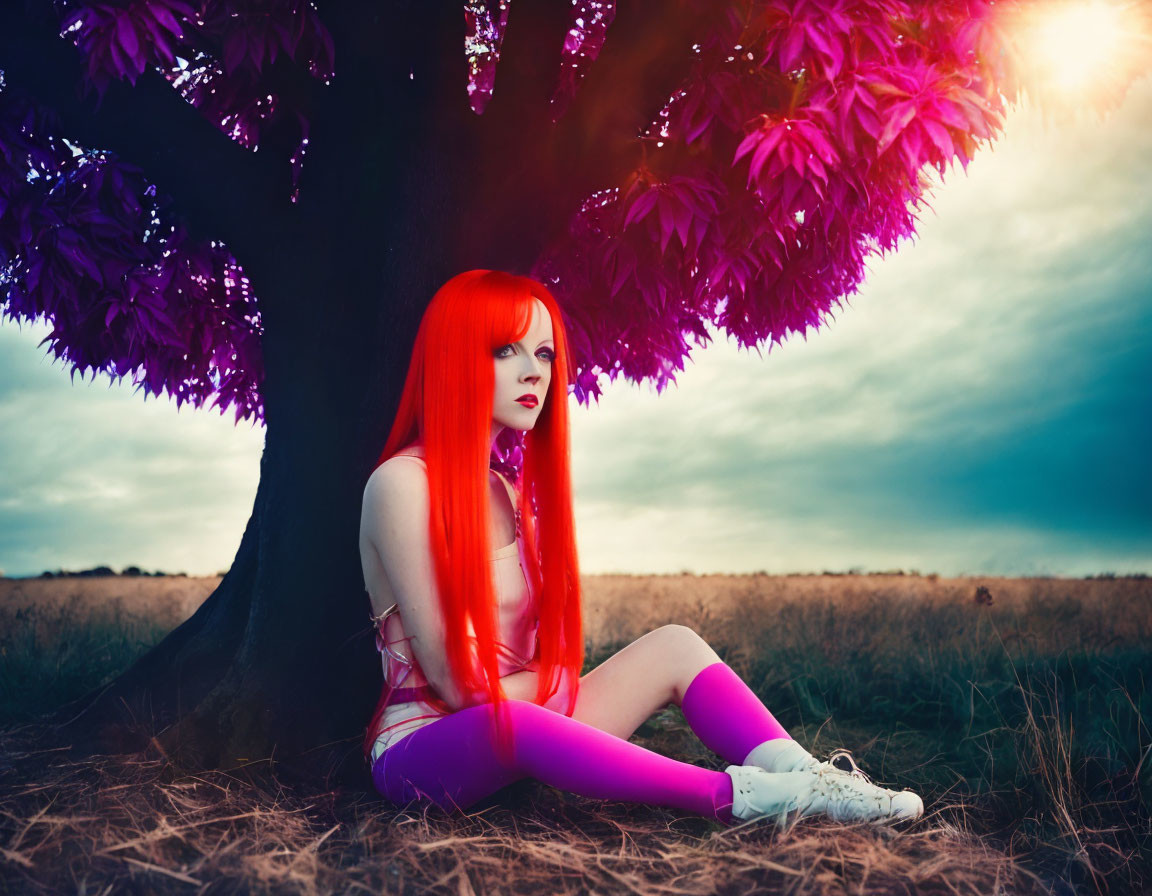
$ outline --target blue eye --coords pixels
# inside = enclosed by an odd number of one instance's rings
[[[509,350],[514,350],[514,346],[510,343],[495,350],[494,354],[496,358],[505,358],[510,356],[505,353]],[[544,349],[537,353],[538,356],[542,355],[547,362],[551,363],[555,361],[555,352],[549,349]]]

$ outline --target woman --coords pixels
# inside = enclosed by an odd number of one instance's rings
[[[476,270],[455,276],[436,293],[421,322],[395,422],[364,493],[359,549],[384,666],[384,690],[366,734],[365,751],[377,790],[396,805],[427,798],[446,810],[463,809],[524,776],[588,797],[642,802],[692,811],[729,824],[754,818],[822,814],[843,820],[889,820],[920,817],[923,802],[911,791],[896,793],[873,785],[846,755],[820,763],[796,743],[746,685],[701,637],[683,625],[667,625],[646,634],[585,675],[580,590],[570,491],[567,397],[569,354],[560,311],[550,291],[538,281],[502,272]],[[722,772],[674,760],[627,741],[645,718],[674,701],[703,743],[731,764]],[[489,465],[497,438],[506,427],[525,432],[520,490]]]

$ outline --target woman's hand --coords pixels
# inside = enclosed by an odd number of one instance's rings
[[[501,681],[506,696],[510,699],[519,699],[531,702],[535,702],[540,674],[538,661],[534,661],[521,670],[503,677]],[[542,705],[546,708],[562,713],[567,707],[567,686],[571,674],[566,670],[562,670],[559,687]]]
[[[534,702],[538,683],[538,674],[536,670],[523,669],[502,677],[500,681],[505,695],[509,699],[516,699]]]

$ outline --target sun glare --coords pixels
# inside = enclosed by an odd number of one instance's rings
[[[1043,0],[1025,7],[1024,17],[1016,26],[1024,90],[1048,107],[1088,106],[1097,108],[1110,105],[1126,90],[1127,84],[1149,66],[1150,50],[1148,16],[1141,4],[1119,0]]]
[[[1118,6],[1102,2],[1069,4],[1065,8],[1055,11],[1037,26],[1033,48],[1038,64],[1054,86],[1066,89],[1079,89],[1089,83],[1095,74],[1108,65],[1122,45],[1124,37],[1123,17]]]

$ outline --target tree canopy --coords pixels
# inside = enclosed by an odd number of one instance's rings
[[[596,183],[572,210],[560,238],[543,247],[531,272],[553,287],[568,315],[578,367],[574,393],[583,403],[600,394],[604,377],[653,381],[659,390],[681,370],[693,346],[708,343],[707,324],[728,332],[746,349],[817,328],[862,282],[868,257],[891,250],[912,233],[927,190],[926,169],[967,164],[980,145],[994,137],[1020,88],[1005,20],[1023,4],[980,0],[680,0],[674,6],[701,15],[684,76],[645,132],[633,135],[636,163],[617,181]],[[183,186],[134,163],[131,144],[118,137],[110,146],[82,146],[51,108],[21,90],[30,54],[46,48],[7,44],[0,62],[11,70],[0,93],[0,262],[8,317],[52,321],[51,349],[78,370],[132,376],[149,393],[234,411],[237,419],[262,418],[261,314],[242,262],[199,211],[195,236],[186,225]],[[100,97],[114,81],[139,85],[154,71],[245,153],[285,152],[291,175],[280,184],[295,203],[307,165],[311,115],[340,66],[323,10],[297,0],[107,0],[50,3],[61,33],[79,52],[86,87]],[[599,56],[609,73],[620,70],[612,55],[613,1],[577,1],[549,90],[554,122],[561,122]],[[471,1],[463,6],[468,77],[457,94],[479,116],[504,84],[497,83],[502,39],[518,4]],[[64,40],[42,65],[61,59]]]
[[[528,274],[548,284],[564,312],[574,356],[572,391],[586,405],[616,376],[664,388],[715,329],[753,348],[817,328],[860,287],[868,261],[912,235],[934,174],[962,166],[997,134],[1024,81],[1015,21],[1054,5],[1048,0],[634,0],[618,7],[606,0],[441,3],[369,0],[22,0],[0,4],[0,289],[8,318],[49,320],[51,350],[75,371],[132,377],[138,388],[265,425],[261,475],[249,521],[227,574],[194,614],[110,683],[56,712],[60,738],[86,749],[159,749],[195,767],[276,755],[307,773],[364,775],[357,749],[379,687],[380,664],[365,617],[358,540],[362,493],[395,414],[418,322],[435,289],[459,271],[483,266]],[[517,466],[516,432],[507,430],[496,461]],[[1127,84],[1124,66],[1107,90],[1119,98]]]

